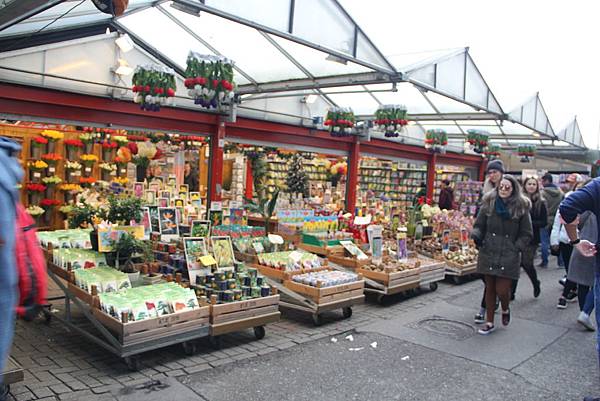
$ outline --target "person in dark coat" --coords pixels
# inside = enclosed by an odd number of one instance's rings
[[[531,216],[533,231],[533,238],[530,244],[523,250],[521,258],[521,264],[530,279],[534,289],[533,294],[536,299],[541,293],[540,281],[538,280],[537,273],[534,266],[534,259],[540,240],[540,232],[547,224],[547,211],[545,202],[541,195],[538,179],[534,177],[528,177],[523,184],[524,192],[531,202],[530,216]],[[518,280],[514,280],[512,287],[512,293],[511,300],[514,300],[517,286]]]
[[[455,205],[454,198],[454,193],[453,189],[450,185],[450,181],[446,179],[442,181],[442,188],[439,196],[439,200],[438,204],[440,209],[453,210]]]
[[[198,172],[192,168],[190,161],[186,161],[184,167],[184,184],[188,185],[189,192],[199,192]]]
[[[520,253],[530,244],[533,237],[533,230],[529,213],[530,201],[522,195],[521,187],[516,179],[510,175],[504,175],[498,186],[483,197],[481,210],[475,222],[471,236],[479,250],[477,266],[477,272],[483,275],[486,285],[485,291],[486,303],[486,323],[478,332],[483,335],[487,335],[495,330],[494,321],[494,313],[496,298],[500,299],[502,310],[502,323],[506,326],[510,321],[510,293],[512,280],[518,279],[520,271]]]

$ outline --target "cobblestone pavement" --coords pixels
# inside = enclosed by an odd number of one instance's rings
[[[61,400],[114,399],[114,394],[124,387],[139,386],[153,379],[187,376],[234,362],[248,359],[298,346],[311,341],[351,331],[382,320],[398,318],[404,313],[423,308],[435,303],[444,302],[448,303],[471,296],[476,299],[481,295],[482,283],[479,279],[459,285],[442,282],[437,291],[422,290],[417,294],[405,298],[401,296],[394,299],[387,306],[381,306],[370,299],[363,305],[355,306],[353,316],[349,319],[343,319],[340,310],[324,315],[324,325],[315,327],[310,316],[292,312],[283,314],[280,322],[266,326],[267,336],[260,341],[255,339],[252,330],[225,336],[222,349],[217,351],[212,349],[207,340],[200,340],[199,352],[193,356],[186,356],[181,346],[174,346],[142,354],[141,367],[138,372],[131,372],[120,359],[75,333],[67,331],[61,322],[54,320],[48,326],[40,319],[30,323],[18,321],[12,355],[25,368],[25,381],[11,386],[11,394],[16,400],[49,399]],[[56,303],[53,308],[62,309],[64,305]],[[548,309],[555,305],[546,305]]]

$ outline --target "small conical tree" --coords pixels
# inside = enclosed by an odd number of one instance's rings
[[[303,194],[303,196],[308,196],[308,176],[304,170],[302,162],[302,157],[297,152],[292,158],[289,167],[287,178],[286,177],[287,192],[292,194],[299,193]]]

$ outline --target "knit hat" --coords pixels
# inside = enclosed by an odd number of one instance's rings
[[[486,171],[488,172],[491,170],[495,170],[499,171],[504,174],[505,173],[504,166],[502,160],[498,159],[494,159],[496,160],[493,160],[488,163]]]

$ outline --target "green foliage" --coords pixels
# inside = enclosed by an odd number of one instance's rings
[[[134,257],[140,257],[146,262],[151,262],[154,260],[151,246],[148,242],[136,239],[133,235],[124,232],[117,241],[111,240],[110,244],[116,256],[116,260],[126,260],[123,264],[119,264],[119,269],[124,272],[131,273],[133,272],[132,266]]]
[[[141,214],[142,200],[141,198],[133,197],[123,197],[111,195],[109,198],[109,210],[107,218],[111,223],[121,222],[125,222],[125,224],[129,224],[131,220],[140,221],[142,216]]]
[[[95,216],[101,219],[106,218],[106,212],[101,209],[95,208],[88,204],[83,201],[81,205],[73,206],[69,214],[68,222],[70,228],[86,228],[93,225]]]
[[[266,197],[261,197],[258,202],[256,202],[250,199],[246,198],[245,199],[244,209],[252,213],[257,213],[261,215],[265,221],[265,232],[269,234],[269,224],[275,210],[276,205],[279,194],[279,190],[276,190],[273,194],[272,198],[270,199]]]
[[[302,162],[302,158],[299,154],[295,154],[292,158],[287,177],[286,178],[287,192],[294,194],[295,193],[300,193],[304,196],[308,196],[308,177],[304,169]]]

